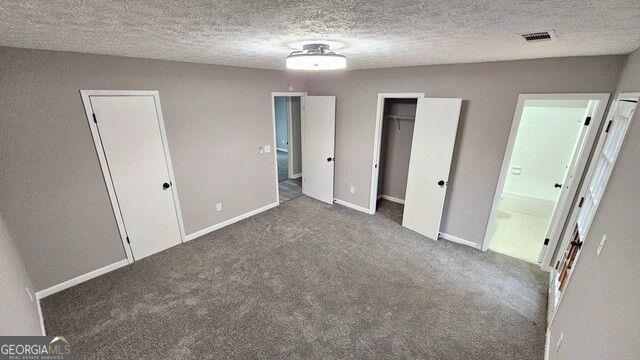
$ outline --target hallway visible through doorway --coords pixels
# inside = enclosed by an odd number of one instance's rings
[[[273,96],[274,116],[276,132],[276,149],[277,171],[279,198],[279,202],[287,201],[302,195],[302,162],[301,139],[301,100],[300,96]]]

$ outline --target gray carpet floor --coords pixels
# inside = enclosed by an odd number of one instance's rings
[[[397,223],[397,224],[402,225],[403,213],[404,209],[404,205],[398,203],[383,199],[379,199],[377,202],[376,211],[378,215],[385,217]]]
[[[288,153],[282,151],[276,150],[277,160],[278,182],[283,181],[288,179]]]
[[[338,205],[327,205],[302,195],[275,208],[46,298],[42,302],[46,328],[49,334],[66,335],[78,359],[450,359],[543,359],[547,276],[534,265],[491,252],[484,252],[442,240],[434,242],[400,226],[384,216],[364,214]]]

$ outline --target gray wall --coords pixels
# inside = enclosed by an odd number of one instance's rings
[[[640,176],[640,109],[637,109],[586,241],[551,328],[550,342],[551,346],[550,360],[567,359],[597,360],[604,359],[637,359],[640,353],[640,343],[637,338],[640,333],[640,222],[640,187],[638,183]],[[617,92],[640,92],[640,49],[636,51],[628,58],[617,88]],[[595,254],[603,234],[607,235],[607,241],[600,256]],[[559,352],[555,352],[555,345],[562,331],[564,340]]]
[[[120,239],[79,93],[79,89],[150,89],[159,90],[170,150],[187,234],[197,231],[276,201],[276,185],[273,152],[260,157],[257,146],[273,143],[271,91],[286,91],[289,83],[299,90],[304,90],[303,79],[287,72],[36,50],[0,48],[0,184],[0,213],[12,234],[19,240],[16,244],[37,290],[43,289],[125,258]],[[223,211],[217,212],[214,205],[223,202]]]
[[[276,147],[280,149],[288,150],[288,116],[289,111],[287,97],[275,97],[274,102],[275,117],[276,127]]]
[[[406,117],[415,117],[417,100],[413,99],[386,99],[384,107],[384,113],[381,142],[378,184],[378,195],[382,194],[401,199],[405,198],[412,140],[415,121],[408,119],[398,119],[397,122],[387,116],[394,115]]]
[[[602,92],[613,93],[625,56],[598,56],[452,65],[444,65],[352,71],[309,75],[307,88],[311,95],[337,95],[335,187],[335,197],[363,207],[369,206],[373,144],[377,96],[381,92],[425,92],[428,97],[459,97],[464,100],[442,225],[443,232],[477,243],[482,242],[517,100],[519,93]],[[356,186],[355,194],[349,194],[349,186]]]
[[[290,146],[291,155],[291,159],[293,167],[293,173],[294,175],[302,172],[302,161],[301,138],[301,97],[291,97],[291,118],[292,123],[291,128],[292,135],[291,133],[292,140]]]
[[[0,336],[31,335],[42,335],[37,306],[37,301],[35,300],[34,289],[23,263],[15,247],[14,241],[1,217],[0,219],[0,298],[3,310],[5,310],[0,312]],[[27,292],[26,288],[28,288],[34,298],[32,302]]]

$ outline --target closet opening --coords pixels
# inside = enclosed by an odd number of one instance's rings
[[[379,154],[376,205],[375,209],[377,213],[401,225],[403,216],[412,143],[415,122],[417,98],[385,98],[382,113],[380,148]]]
[[[275,132],[276,171],[278,186],[278,200],[280,203],[288,201],[302,195],[302,159],[301,136],[301,98],[306,93],[272,93],[273,112]]]
[[[608,94],[543,94],[539,95],[520,95],[517,107],[488,226],[483,249],[488,249],[532,263],[538,263],[546,269],[545,258],[553,253],[581,178],[608,100]]]

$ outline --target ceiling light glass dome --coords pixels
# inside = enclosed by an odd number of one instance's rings
[[[333,70],[346,68],[346,57],[330,51],[329,45],[325,44],[308,44],[303,46],[303,51],[293,51],[286,59],[286,68],[297,70]]]

